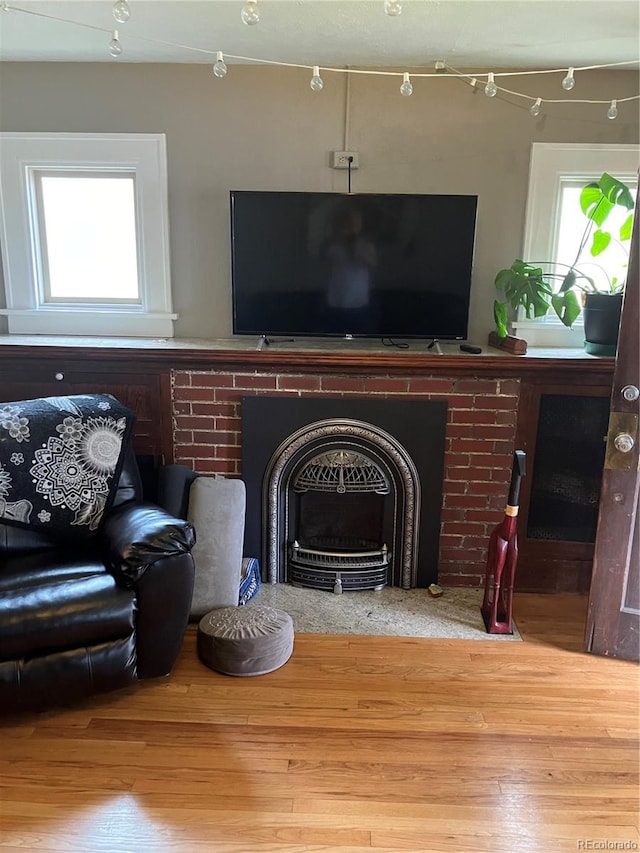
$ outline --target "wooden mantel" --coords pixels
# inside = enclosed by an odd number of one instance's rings
[[[544,373],[557,376],[559,371],[565,376],[597,377],[597,382],[613,373],[614,359],[589,356],[580,349],[532,349],[524,356],[515,356],[487,346],[479,356],[460,353],[457,343],[441,342],[442,355],[438,354],[423,341],[410,342],[407,349],[381,345],[378,341],[339,341],[319,339],[275,342],[258,350],[256,339],[190,340],[167,340],[33,337],[0,335],[0,376],[5,374],[4,365],[17,358],[29,363],[52,364],[57,360],[80,359],[85,363],[108,362],[115,365],[123,362],[156,369],[218,370],[248,368],[263,371],[331,372],[383,374],[404,373],[408,374],[487,375],[522,378]]]

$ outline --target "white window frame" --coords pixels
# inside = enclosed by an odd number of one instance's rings
[[[633,144],[544,143],[532,143],[522,259],[526,261],[541,261],[553,257],[557,218],[559,214],[560,196],[563,182],[572,181],[587,183],[598,178],[605,170],[624,182],[637,183],[640,157],[640,146]],[[527,320],[522,311],[513,325],[516,334],[525,338],[530,346],[582,347],[584,339],[583,321],[580,316],[571,329],[565,327],[552,311],[538,320]]]
[[[25,334],[167,337],[173,337],[173,322],[178,316],[172,312],[170,269],[166,144],[165,134],[0,133],[0,227],[6,306],[0,313],[7,316],[9,334]],[[65,172],[72,174],[82,172],[129,172],[134,175],[140,298],[139,303],[105,301],[96,305],[83,302],[48,303],[44,301],[41,286],[37,209],[37,200],[33,191],[35,174],[41,172]]]

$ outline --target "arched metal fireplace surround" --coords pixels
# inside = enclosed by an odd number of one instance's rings
[[[243,477],[247,487],[247,514],[245,554],[261,554],[264,582],[289,582],[337,591],[378,588],[386,584],[409,588],[436,582],[446,414],[445,402],[325,398],[312,399],[262,396],[242,398]]]
[[[373,424],[351,419],[326,419],[306,425],[287,438],[274,452],[265,473],[263,503],[267,575],[270,582],[275,583],[282,579],[303,585],[321,587],[378,588],[388,583],[406,588],[416,587],[417,573],[418,531],[414,520],[420,511],[421,486],[416,468],[409,454],[393,436]],[[318,542],[308,541],[298,543],[299,535],[292,535],[292,531],[302,529],[303,508],[294,496],[316,493],[333,495],[334,512],[326,505],[327,523],[338,529],[346,507],[340,503],[351,495],[386,495],[392,506],[390,524],[379,524],[380,534],[371,541],[356,534],[350,542],[346,531],[338,530],[333,537],[325,535]],[[386,527],[392,541],[387,543],[383,532]]]

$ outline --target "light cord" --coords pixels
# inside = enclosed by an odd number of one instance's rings
[[[423,71],[411,72],[411,78],[455,78],[470,81],[486,78],[488,81],[490,72],[494,78],[532,76],[537,75],[567,73],[567,67],[551,69],[485,72],[462,72],[451,66],[440,61],[438,70],[431,72]],[[21,13],[108,34],[112,34],[112,29],[16,6],[4,2],[0,7],[0,11]],[[129,38],[153,44],[180,49],[213,57],[221,52],[217,49],[209,49],[137,34],[128,25],[126,34]],[[224,58],[243,62],[312,71],[317,66],[234,54],[224,52]],[[374,69],[356,69],[349,67],[318,66],[321,72],[365,75],[369,76],[404,77],[405,71],[397,71]],[[568,104],[611,105],[613,99],[539,98],[541,104]],[[572,67],[575,74],[585,71],[600,70],[636,65],[639,60],[625,60],[616,62]],[[523,99],[535,104],[538,100],[538,96],[534,96],[500,86],[496,86],[499,92]],[[615,99],[616,104],[640,100],[640,94]]]
[[[351,93],[350,78],[348,75],[345,79],[345,90],[344,113],[344,150],[349,152],[350,140],[350,127],[351,105]]]

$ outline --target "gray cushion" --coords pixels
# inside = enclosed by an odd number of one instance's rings
[[[188,518],[196,529],[196,543],[192,551],[195,564],[195,581],[190,617],[199,618],[212,609],[238,604],[243,548],[246,494],[244,481],[235,479],[199,477],[192,483],[189,497]]]
[[[250,605],[241,607],[228,607],[215,610],[205,615],[200,621],[198,629],[198,652],[201,659],[210,668],[227,675],[244,676],[262,675],[277,669],[287,662],[293,651],[294,633],[292,618],[286,612],[262,605]]]

